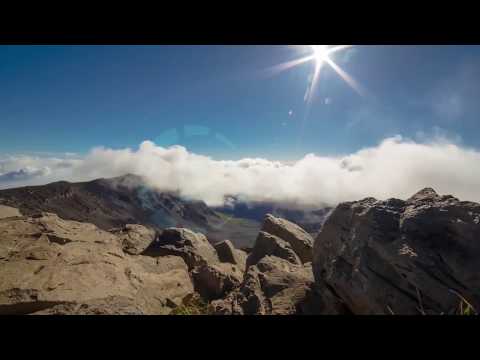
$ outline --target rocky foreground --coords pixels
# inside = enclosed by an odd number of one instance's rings
[[[461,312],[474,313],[480,306],[480,205],[437,194],[431,189],[425,189],[405,201],[394,199],[384,201],[369,199],[339,205],[328,218],[316,239],[293,223],[268,215],[250,254],[235,248],[228,239],[213,246],[204,235],[185,229],[172,228],[157,232],[140,225],[129,225],[106,232],[91,224],[64,220],[54,214],[41,212],[24,217],[16,208],[0,206],[0,314],[112,314],[148,315],[196,312],[219,315],[368,314],[455,314]]]

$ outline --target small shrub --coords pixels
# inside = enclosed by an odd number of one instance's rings
[[[199,294],[190,295],[183,299],[182,304],[171,311],[170,315],[183,316],[210,315],[210,308],[208,304],[200,298]]]
[[[471,316],[478,315],[478,313],[472,304],[465,299],[462,295],[457,292],[453,290],[450,290],[450,292],[457,296],[459,298],[460,302],[457,311],[456,310],[456,315],[467,316]]]

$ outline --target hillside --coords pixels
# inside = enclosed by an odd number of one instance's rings
[[[209,208],[205,203],[198,201],[189,201],[170,193],[162,193],[147,187],[143,179],[134,175],[128,175],[117,178],[109,179],[100,179],[88,182],[79,183],[59,182],[41,186],[35,186],[4,190],[0,190],[0,204],[17,208],[25,215],[32,215],[39,212],[49,212],[57,214],[64,219],[92,223],[104,230],[120,227],[126,224],[142,224],[159,230],[170,227],[185,227],[208,234],[212,241],[219,241],[228,238],[240,247],[252,245],[260,227],[260,222],[255,220],[240,218],[220,213]]]

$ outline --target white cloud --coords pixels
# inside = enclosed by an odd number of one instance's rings
[[[127,149],[117,150],[102,148],[93,149],[84,159],[27,157],[0,158],[0,178],[5,175],[4,181],[0,181],[0,187],[40,184],[58,180],[81,181],[119,176],[130,173],[144,176],[151,185],[162,191],[178,191],[185,197],[202,200],[213,206],[222,204],[227,195],[238,195],[248,201],[273,201],[296,205],[316,207],[336,204],[343,201],[351,201],[373,196],[380,199],[393,197],[406,198],[425,187],[434,187],[439,193],[452,194],[462,199],[480,202],[479,184],[480,180],[480,151],[465,148],[441,138],[421,143],[395,137],[386,139],[378,146],[361,150],[348,156],[338,157],[321,156],[310,154],[293,163],[285,163],[263,159],[244,159],[236,161],[218,161],[208,157],[188,152],[185,148],[178,146],[162,148],[149,141],[142,142],[138,150]],[[20,177],[5,176],[12,172],[21,172],[23,168],[29,176]]]
[[[51,173],[50,168],[46,167],[42,168],[29,167],[25,167],[18,170],[8,172],[0,174],[0,183],[13,182],[32,179],[43,176],[47,176]]]

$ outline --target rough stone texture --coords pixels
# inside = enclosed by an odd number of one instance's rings
[[[297,306],[297,315],[351,315],[351,311],[346,307],[344,303],[332,290],[329,286],[324,283],[314,284],[307,288],[304,298],[300,300]]]
[[[17,217],[22,216],[22,215],[18,209],[12,207],[1,205],[0,206],[0,219],[13,217]]]
[[[155,241],[145,250],[144,255],[155,257],[171,255],[182,257],[188,266],[190,271],[194,269],[197,266],[217,263],[218,259],[216,251],[203,234],[197,233],[187,229],[171,228],[163,231]]]
[[[453,313],[461,303],[458,293],[479,309],[480,305],[480,204],[468,202],[462,202],[451,196],[440,196],[431,189],[424,189],[406,201],[392,199],[385,201],[370,199],[339,205],[327,220],[317,238],[314,247],[314,273],[318,284],[325,282],[341,298],[352,313],[357,314],[446,314]]]
[[[144,311],[137,305],[134,299],[117,296],[114,296],[104,299],[88,301],[80,304],[76,303],[60,304],[47,309],[35,312],[29,315],[146,315]]]
[[[247,260],[247,268],[252,265],[257,264],[260,260],[266,256],[275,256],[282,259],[286,260],[294,264],[302,265],[301,261],[292,248],[289,243],[281,239],[276,236],[264,232],[260,232],[258,236],[253,249]]]
[[[195,268],[192,272],[192,276],[194,283],[195,290],[205,299],[209,301],[220,298],[224,296],[242,283],[243,277],[243,272],[236,266],[232,264],[220,263],[209,265],[205,264]]]
[[[131,256],[123,252],[121,239],[110,233],[100,230],[94,225],[63,220],[53,214],[42,213],[34,217],[19,217],[0,220],[0,314],[28,314],[44,310],[59,305],[87,304],[115,297],[135,299],[135,304],[146,314],[160,314],[168,312],[167,302],[180,302],[183,297],[194,291],[185,262],[179,258],[168,257],[156,259],[139,256]]]
[[[306,267],[302,265],[295,265],[285,260],[272,256],[267,256],[260,260],[257,264],[250,267],[245,275],[244,280],[240,288],[229,294],[225,299],[211,302],[212,313],[219,315],[289,315],[297,313],[299,307],[303,304],[311,286],[313,285],[313,276],[311,267]]]
[[[117,235],[121,239],[124,252],[133,255],[138,255],[144,252],[152,242],[154,242],[157,233],[153,230],[141,225],[133,225],[129,224],[124,227],[120,229],[112,230],[111,232]]]
[[[215,244],[214,247],[217,253],[219,260],[223,263],[228,263],[233,264],[239,267],[243,271],[245,272],[247,255],[244,251],[236,249],[233,245],[229,240],[225,240],[225,241]]]
[[[298,226],[286,220],[274,217],[273,215],[268,214],[265,219],[261,231],[274,235],[289,243],[294,251],[303,263],[307,263],[312,261],[313,238],[308,233]]]

